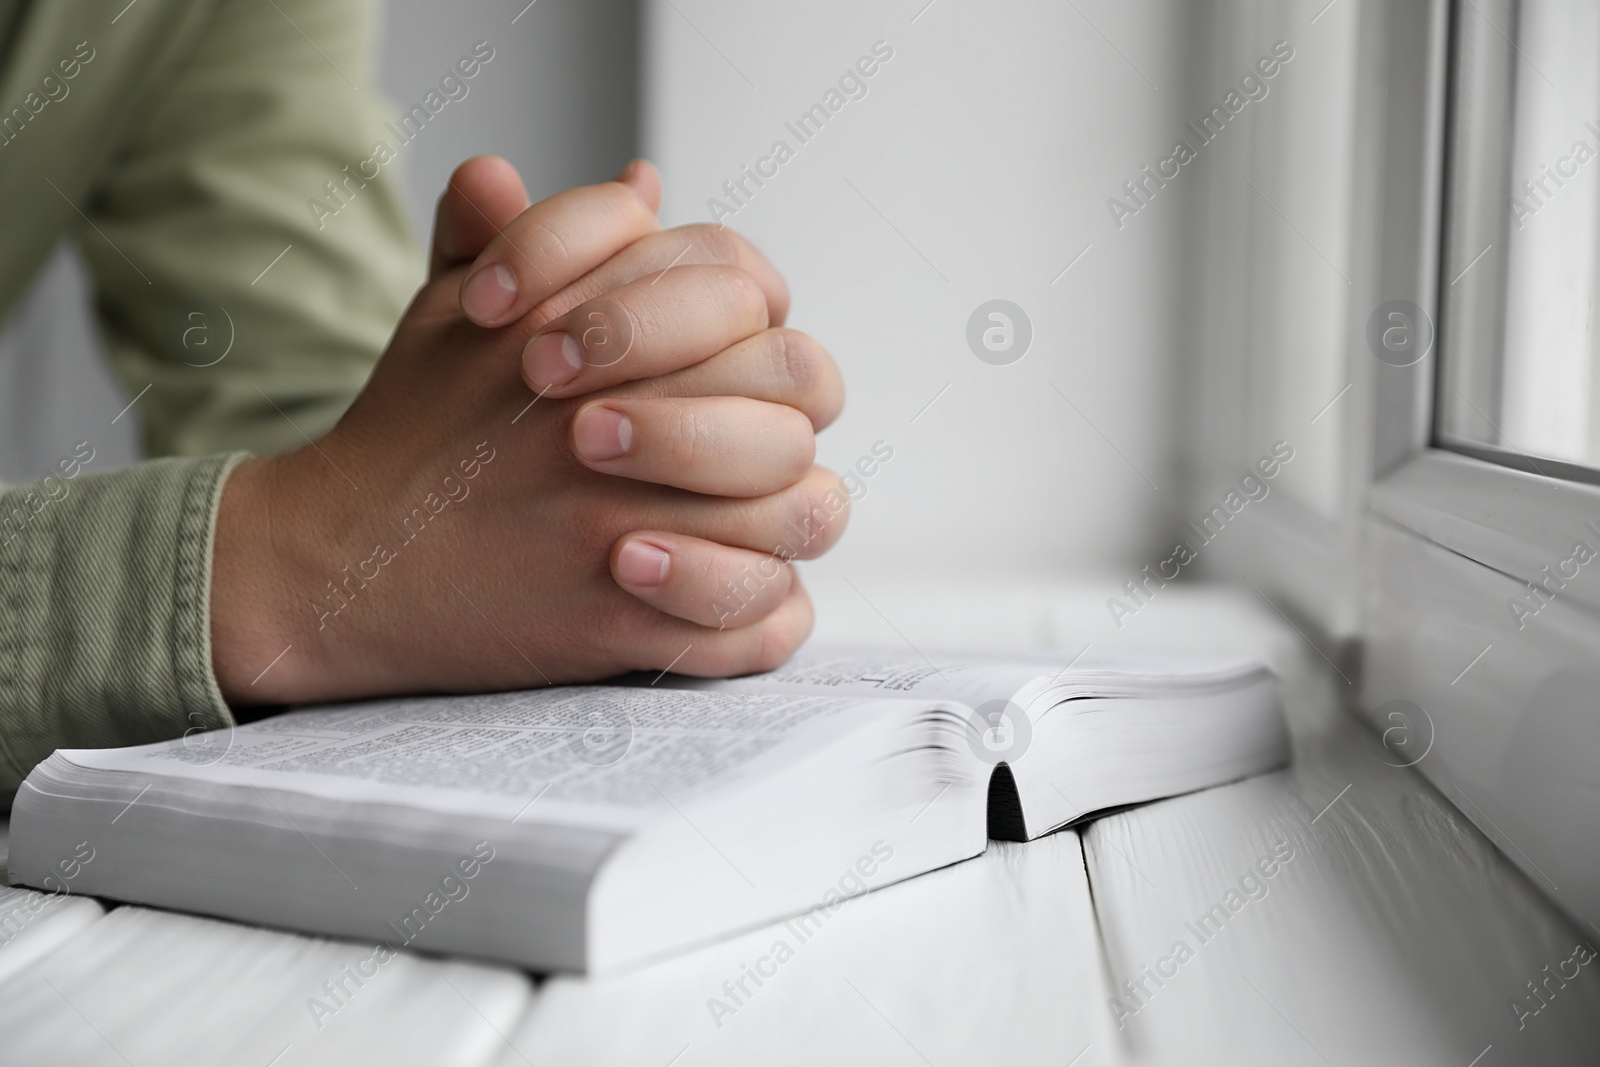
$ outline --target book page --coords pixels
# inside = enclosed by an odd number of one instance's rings
[[[753,676],[724,680],[697,679],[668,675],[657,684],[721,692],[778,693],[823,693],[864,698],[953,700],[974,709],[990,702],[1011,700],[1021,688],[1042,675],[1052,674],[1047,661],[1005,661],[932,652],[928,659],[911,650],[856,649],[823,645],[807,645],[776,670]]]
[[[61,755],[82,767],[165,775],[225,785],[305,792],[345,800],[366,800],[539,821],[625,825],[733,781],[764,759],[784,759],[776,750],[788,743],[793,756],[861,726],[875,709],[859,700],[800,695],[766,695],[619,687],[565,687],[470,697],[434,697],[301,710],[235,728],[132,749],[68,751]]]
[[[783,693],[828,693],[866,698],[905,698],[954,700],[976,710],[1003,701],[1037,712],[1066,699],[1205,692],[1233,688],[1267,672],[1260,661],[1237,657],[1161,655],[1111,655],[1085,650],[1078,654],[1026,652],[1003,659],[928,649],[867,649],[825,645],[807,645],[773,672],[726,680],[707,680],[668,675],[655,684],[722,692]]]

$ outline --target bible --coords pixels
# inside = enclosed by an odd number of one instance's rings
[[[719,681],[639,674],[605,684],[470,696],[428,696],[299,709],[245,725],[129,749],[58,751],[34,768],[16,797],[11,824],[10,881],[331,936],[506,961],[539,971],[610,972],[764,924],[839,906],[853,895],[981,854],[990,838],[1029,840],[1103,811],[1225,783],[1285,765],[1290,749],[1274,676],[1260,662],[1209,658],[1010,660],[808,648],[768,674]]]

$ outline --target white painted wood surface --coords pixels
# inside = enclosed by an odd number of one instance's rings
[[[1580,944],[1600,941],[1559,915],[1462,815],[1355,721],[1337,720],[1296,735],[1296,763],[1288,771],[1100,820],[1084,836],[1114,984],[1141,979],[1182,941],[1194,958],[1162,965],[1174,976],[1136,1001],[1126,996],[1122,1046],[1133,1063],[1594,1064],[1600,1017],[1600,961],[1570,968],[1577,978],[1555,983],[1548,1008],[1530,997],[1525,982],[1542,979]],[[1265,879],[1255,865],[1276,847],[1294,857]],[[1509,1004],[1519,995],[1540,1011],[1520,1020]]]
[[[985,856],[852,901],[802,942],[792,928],[773,926],[637,972],[596,981],[562,976],[539,984],[510,969],[410,955],[386,964],[318,1028],[307,1002],[372,948],[125,906],[93,917],[0,983],[0,1064],[292,1064],[801,1063],[1237,1064],[1555,1064],[1595,1062],[1600,1010],[1600,961],[1587,964],[1519,1029],[1510,1003],[1567,958],[1584,935],[1420,776],[1336,705],[1345,684],[1268,604],[1232,593],[1169,587],[1118,632],[1103,607],[1116,582],[1063,587],[938,589],[858,577],[814,585],[829,639],[1021,648],[1260,651],[1287,677],[1297,762],[1288,771],[1109,816],[1087,828],[1025,845],[994,845]],[[1242,886],[1237,908],[1204,943],[1189,928],[1278,844],[1294,852],[1269,878]],[[724,990],[783,939],[793,952],[735,1007]],[[1147,975],[1181,938],[1194,951],[1158,989]],[[1135,1006],[1119,983],[1141,978],[1147,990]],[[1108,1003],[1117,993],[1133,1013],[1119,1023]],[[736,1009],[713,1013],[712,997]]]
[[[508,1067],[523,1061],[571,1064],[918,1063],[1064,1064],[1087,1047],[1079,1067],[1111,1062],[1101,1006],[1097,939],[1078,835],[1066,832],[1029,845],[997,844],[977,859],[856,898],[802,944],[790,928],[775,926],[615,980],[559,978],[548,983],[497,1065]],[[708,1006],[713,996],[731,1004],[722,983],[737,979],[780,941],[793,945],[793,956],[781,965],[730,1017]]]
[[[334,1003],[323,986],[372,953],[372,946],[303,937],[214,920],[129,906],[118,908],[0,987],[0,1061],[7,1064],[140,1065],[275,1065],[425,1064],[449,1067],[485,1064],[500,1041],[494,1030],[507,1030],[526,1008],[533,989],[528,977],[509,969],[403,954],[383,965],[362,987],[345,978],[346,997]],[[314,997],[335,1006],[332,1016],[311,1011],[306,1004]]]
[[[992,634],[1001,645],[1031,632],[1071,654],[1084,647],[1206,652],[1252,651],[1267,658],[1283,676],[1296,760],[1285,772],[1146,806],[1096,821],[1082,833],[1096,912],[1104,943],[1107,1019],[1116,993],[1135,1014],[1116,1030],[1115,1062],[1133,1064],[1469,1064],[1592,1064],[1600,1061],[1600,959],[1584,966],[1542,1006],[1526,985],[1562,965],[1581,941],[1600,949],[1600,930],[1578,927],[1412,767],[1396,736],[1394,752],[1339,706],[1353,685],[1260,596],[1169,586],[1117,631],[1103,603],[1119,583],[1110,581],[1055,589],[1030,601],[1013,597],[990,601],[969,590],[975,633]],[[937,607],[944,592],[870,583],[819,591],[819,603],[839,617],[870,596],[853,620],[853,639],[883,641],[897,628],[912,642],[943,640],[951,613]],[[1219,902],[1281,840],[1295,855],[1204,944],[1186,927]],[[1180,937],[1195,951],[1174,978],[1133,1004],[1121,986],[1170,955]],[[1574,840],[1567,847],[1577,865],[1593,848]],[[1519,1018],[1511,1002],[1519,997],[1539,1012]]]
[[[103,907],[93,899],[49,893],[18,887],[0,886],[0,982],[26,969],[34,962],[47,956],[67,940],[105,915]]]

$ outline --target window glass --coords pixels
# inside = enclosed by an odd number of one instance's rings
[[[1466,0],[1456,6],[1449,186],[1440,291],[1439,443],[1546,473],[1556,470],[1541,458],[1600,469],[1600,351],[1597,347],[1596,298],[1600,291],[1600,69],[1600,5],[1533,0],[1522,4]]]

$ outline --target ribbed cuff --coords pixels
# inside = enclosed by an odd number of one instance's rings
[[[179,736],[191,728],[214,729],[233,723],[212,671],[209,629],[211,559],[218,504],[227,475],[245,453],[190,459],[161,459],[114,472],[49,478],[0,492],[0,795],[6,804],[28,771],[57,748],[128,746]]]

